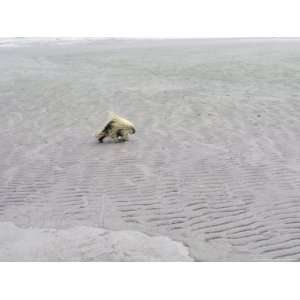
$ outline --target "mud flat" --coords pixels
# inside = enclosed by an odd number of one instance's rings
[[[98,39],[64,40],[0,39],[0,124],[1,128],[0,151],[0,260],[134,260],[259,261],[300,261],[300,63],[300,39],[130,40]],[[137,132],[128,143],[97,143],[92,135],[106,123],[107,111],[120,113],[136,124]]]

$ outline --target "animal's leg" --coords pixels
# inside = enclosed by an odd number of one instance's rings
[[[103,143],[103,141],[106,136],[107,135],[103,135],[99,138],[98,139],[99,143]]]
[[[118,137],[117,133],[113,133],[112,132],[111,137],[114,142],[118,142],[119,141],[119,137]]]
[[[127,133],[123,130],[121,129],[116,132],[118,133],[116,133],[119,140],[120,141],[125,142],[123,141],[128,141],[128,133]]]
[[[102,130],[102,132],[98,133],[96,136],[100,144],[101,143],[102,143],[104,138],[106,137],[106,132],[105,134]]]
[[[122,137],[124,141],[128,141],[129,139],[129,135],[126,131],[126,133],[124,133]]]

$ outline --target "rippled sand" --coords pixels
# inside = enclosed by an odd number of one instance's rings
[[[8,40],[0,39],[0,124],[1,128],[0,151],[0,260],[243,260],[300,260],[300,59],[300,39],[164,40]],[[98,144],[92,135],[106,123],[107,111],[114,111],[126,117],[136,125],[137,132],[128,143],[110,143]],[[124,239],[135,240],[127,245]],[[64,247],[69,239],[71,247]],[[104,231],[110,240],[103,238]],[[54,246],[51,251],[45,245]]]

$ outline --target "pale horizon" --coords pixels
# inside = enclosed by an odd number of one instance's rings
[[[22,2],[12,0],[2,4],[0,15],[0,36],[54,37],[63,36],[82,37],[91,36],[95,37],[142,38],[228,38],[294,37],[300,36],[300,20],[298,16],[300,3],[290,0],[276,2],[268,0],[263,1],[255,0],[248,2],[243,2],[234,0],[222,1],[215,0],[207,1],[176,1],[166,0],[162,1],[154,0],[150,2],[141,0],[122,1],[118,0],[104,1],[79,1],[75,2],[54,0],[50,2],[40,2],[33,0]]]

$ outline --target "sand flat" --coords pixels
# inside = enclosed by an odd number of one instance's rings
[[[9,231],[10,235],[1,235],[0,244],[5,242],[7,253],[12,253],[21,232],[30,232],[30,240],[34,242],[34,236],[47,238],[43,230],[56,230],[60,232],[75,232],[84,227],[88,237],[95,230],[139,232],[147,237],[164,236],[189,249],[189,258],[200,261],[215,260],[267,260],[300,261],[300,88],[300,39],[220,39],[186,40],[120,40],[112,39],[54,40],[0,39],[0,124],[1,128],[0,151],[0,232],[5,231],[8,222],[19,229]],[[107,111],[113,111],[125,116],[136,125],[137,132],[128,143],[97,143],[93,135],[107,121]],[[23,260],[51,259],[46,252],[39,253],[31,249]],[[65,260],[79,260],[72,250],[63,253]],[[130,260],[141,258],[130,255]],[[149,260],[155,260],[154,256],[149,255]]]

